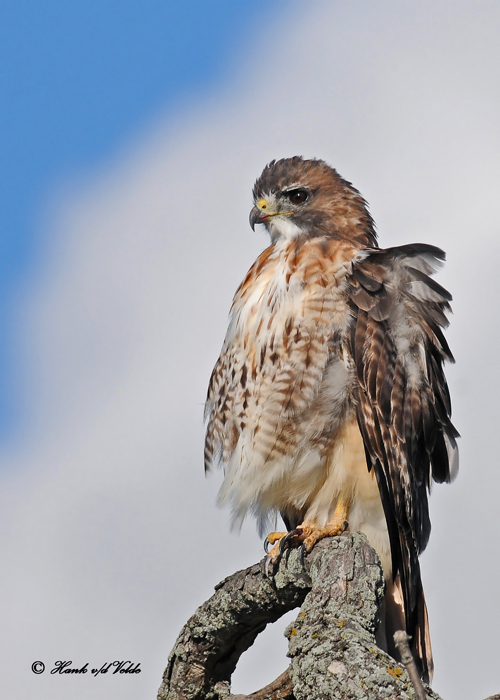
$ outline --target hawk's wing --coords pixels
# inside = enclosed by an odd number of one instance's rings
[[[432,482],[451,481],[458,467],[457,432],[450,420],[450,398],[443,370],[443,360],[454,360],[441,330],[448,325],[445,312],[449,310],[450,294],[430,277],[445,257],[444,252],[434,246],[416,244],[381,250],[375,249],[361,262],[356,264],[349,279],[351,300],[354,313],[351,348],[359,383],[357,413],[360,430],[364,441],[369,469],[375,469],[390,536],[394,579],[399,573],[405,604],[407,630],[422,628],[417,618],[423,614],[418,556],[427,544],[430,532],[427,495]]]

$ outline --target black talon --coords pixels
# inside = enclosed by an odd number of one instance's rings
[[[348,529],[349,525],[348,521],[346,520],[345,522],[344,520],[342,532],[344,532]]]
[[[271,577],[272,573],[274,573],[274,569],[274,565],[271,559],[271,557],[267,556],[265,560],[264,572],[266,577],[269,578]],[[270,566],[272,566],[273,567],[273,571],[271,574],[270,571]]]
[[[268,554],[269,552],[270,543],[268,538],[266,535],[263,545],[265,553]]]
[[[280,541],[279,546],[280,556],[282,556],[286,548],[287,543],[288,543],[293,535],[293,531],[287,533]]]
[[[302,528],[297,528],[292,530],[285,535],[280,541],[279,545],[280,555],[282,555],[288,543],[295,537],[300,537],[303,533]]]
[[[306,546],[304,542],[300,547],[299,554],[299,560],[301,564],[302,567],[305,568],[305,556],[307,552]]]

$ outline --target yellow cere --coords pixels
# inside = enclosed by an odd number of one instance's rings
[[[257,207],[262,210],[266,210],[268,206],[268,204],[266,200],[264,199],[262,199],[257,202]]]

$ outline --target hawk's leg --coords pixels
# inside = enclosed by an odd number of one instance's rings
[[[268,554],[266,569],[268,568],[268,564],[276,564],[286,548],[302,546],[303,552],[310,552],[316,543],[325,537],[337,536],[343,533],[348,526],[348,516],[350,504],[350,499],[345,500],[341,497],[339,497],[332,519],[325,526],[320,526],[313,522],[305,521],[295,529],[287,533],[275,532],[270,533],[266,539],[266,543],[274,545]]]

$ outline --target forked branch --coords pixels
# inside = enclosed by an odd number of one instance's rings
[[[378,558],[363,535],[348,532],[337,538],[328,538],[317,544],[302,566],[297,550],[286,553],[273,577],[266,577],[260,563],[229,577],[216,586],[215,594],[197,610],[182,630],[171,653],[157,700],[325,700],[329,699],[414,700],[417,696],[405,668],[376,646],[375,637],[384,590],[383,576]],[[287,671],[266,687],[247,696],[231,694],[231,676],[242,653],[248,649],[262,629],[296,607],[301,608],[296,621],[286,629],[291,662]],[[430,700],[439,700],[439,696],[424,685],[426,697]]]

